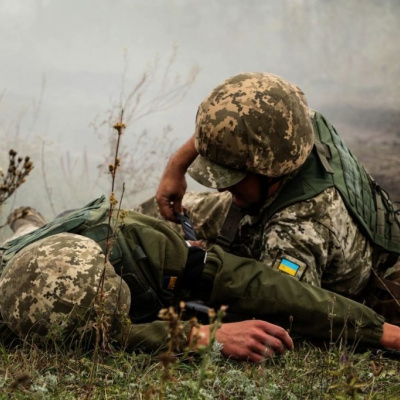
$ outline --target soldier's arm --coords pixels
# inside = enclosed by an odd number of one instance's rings
[[[183,206],[192,223],[198,239],[203,241],[204,247],[209,247],[209,245],[214,244],[216,240],[229,209],[231,202],[231,194],[228,192],[198,192],[188,191],[183,198]],[[140,213],[158,219],[163,220],[158,208],[154,196],[139,205],[135,210]],[[168,221],[164,221],[168,226],[179,233],[183,238],[183,232],[180,224]]]
[[[168,220],[176,222],[175,213],[182,213],[182,199],[186,191],[187,187],[185,176],[187,169],[197,156],[198,154],[194,142],[194,135],[189,140],[174,153],[167,164],[157,190],[156,195],[156,199],[162,216]]]
[[[294,204],[281,210],[270,218],[263,228],[263,251],[261,259],[267,266],[272,266],[274,262],[287,256],[292,257],[294,262],[303,267],[296,272],[296,278],[306,282],[352,298],[356,297],[369,281],[372,253],[372,248],[349,213],[339,193],[332,187],[312,199]]]
[[[293,349],[293,342],[286,330],[276,325],[260,320],[248,320],[234,323],[225,323],[217,330],[215,338],[221,345],[221,352],[225,357],[239,360],[259,362],[276,354],[282,354],[287,350]],[[119,342],[129,350],[139,350],[151,352],[165,351],[168,347],[169,331],[168,324],[161,321],[156,321],[152,323],[130,325],[125,335],[120,334]],[[192,329],[188,322],[184,322],[179,346],[181,351],[188,346],[193,350],[200,346],[208,344],[210,339],[210,325],[205,325]],[[383,331],[379,345],[386,348],[400,350],[400,328],[391,324],[383,323]]]
[[[244,316],[248,319],[254,318],[270,321],[294,332],[305,338],[324,340],[346,338],[349,343],[360,342],[365,345],[377,347],[385,343],[395,348],[393,328],[385,324],[385,337],[383,331],[384,318],[366,306],[334,293],[299,281],[288,275],[266,267],[262,262],[234,256],[224,252],[217,245],[208,251],[206,264],[202,274],[203,281],[209,280],[211,294],[208,304],[217,309],[221,304],[229,305],[228,312]]]
[[[216,340],[222,344],[221,352],[225,357],[241,360],[260,362],[276,354],[283,354],[284,351],[293,349],[293,342],[286,330],[276,325],[260,320],[248,320],[235,323],[231,323],[223,324],[220,329],[216,331]],[[400,351],[400,327],[387,323],[383,323],[383,332],[379,343],[381,347]],[[198,345],[203,344],[207,344],[210,339],[210,326],[201,326],[198,330],[192,333],[192,340],[197,335],[200,339],[194,339]]]
[[[139,324],[128,324],[125,326],[119,325],[115,332],[114,337],[119,344],[124,348],[131,351],[138,350],[149,352],[155,352],[164,351],[168,348],[169,330],[168,323],[163,321],[154,321],[154,322]],[[191,328],[190,322],[184,322],[183,325],[182,335],[177,342],[178,350],[181,351],[187,346]]]
[[[247,320],[233,323],[225,323],[216,331],[215,338],[221,345],[221,352],[225,357],[240,360],[258,362],[264,361],[266,358],[274,356],[276,354],[282,354],[287,350],[293,349],[293,342],[286,330],[276,325],[260,320]],[[204,325],[192,330],[190,339],[192,344],[196,346],[207,345],[210,340],[210,326]]]
[[[260,320],[250,320],[223,324],[216,332],[215,338],[221,345],[221,352],[225,357],[240,360],[258,362],[262,361],[277,354],[282,354],[287,350],[293,349],[293,342],[288,333],[282,327]],[[151,352],[158,352],[167,350],[170,335],[168,323],[161,321],[156,321],[148,324],[131,324],[125,331],[121,329],[119,334],[116,338],[127,350],[139,350]],[[182,352],[187,347],[194,351],[201,346],[208,345],[210,340],[210,325],[203,325],[193,328],[189,322],[182,322],[182,335],[173,342],[178,346],[174,351]]]

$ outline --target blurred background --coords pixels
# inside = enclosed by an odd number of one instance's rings
[[[0,0],[0,138],[1,142],[0,167],[8,168],[8,149],[13,148],[22,156],[29,155],[36,166],[27,180],[0,209],[0,224],[4,224],[10,209],[20,205],[32,205],[49,219],[65,209],[78,207],[109,191],[112,185],[107,165],[113,160],[116,136],[112,126],[119,119],[122,107],[127,128],[123,135],[120,149],[121,169],[117,183],[117,194],[125,183],[124,207],[131,207],[153,195],[165,164],[171,153],[193,133],[197,106],[213,87],[229,76],[246,71],[262,71],[275,73],[297,84],[306,93],[310,106],[320,111],[332,122],[351,149],[365,164],[369,172],[395,197],[400,200],[399,170],[400,110],[400,2],[396,0],[221,0],[215,1],[173,0],[28,0]],[[200,189],[190,180],[190,189]]]

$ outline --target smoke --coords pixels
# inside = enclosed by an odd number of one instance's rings
[[[43,185],[43,173],[40,169],[42,145],[47,149],[46,164],[58,178],[47,183],[55,196],[60,190],[58,186],[63,182],[59,159],[67,153],[73,159],[85,156],[93,171],[88,175],[98,177],[96,166],[109,151],[94,133],[91,124],[102,119],[109,109],[119,101],[122,92],[133,88],[144,72],[154,71],[152,84],[146,93],[151,98],[161,84],[174,44],[179,48],[169,79],[184,78],[195,65],[201,70],[194,84],[184,100],[172,108],[157,113],[131,126],[133,133],[123,137],[123,145],[133,150],[138,137],[145,128],[150,136],[160,137],[169,124],[171,142],[181,143],[192,133],[197,106],[213,87],[229,76],[245,71],[268,71],[287,78],[303,89],[311,106],[325,114],[348,142],[375,141],[398,135],[400,96],[400,39],[400,3],[396,0],[247,0],[225,0],[201,2],[192,0],[90,0],[49,1],[3,0],[0,4],[0,50],[2,57],[0,80],[0,108],[2,115],[0,130],[3,145],[20,146],[21,151],[36,149],[36,186]],[[70,207],[92,199],[74,195],[63,199]],[[24,203],[26,195],[15,198],[15,204]],[[43,204],[42,213],[49,205]],[[107,179],[105,172],[101,179]]]

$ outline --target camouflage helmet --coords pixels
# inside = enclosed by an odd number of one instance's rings
[[[213,90],[199,106],[196,119],[195,144],[199,155],[188,169],[189,175],[204,186],[221,189],[234,185],[244,178],[248,171],[270,177],[280,177],[298,169],[305,161],[312,150],[314,138],[312,125],[306,100],[302,91],[295,85],[278,76],[267,73],[244,73],[227,79]]]
[[[100,283],[100,279],[104,269],[104,300],[106,314],[126,309],[128,314],[130,303],[130,292],[126,283],[117,276],[111,264],[106,263],[99,244],[88,238],[70,233],[61,233],[42,239],[27,246],[14,256],[7,264],[0,278],[0,311],[5,322],[9,324],[10,329],[19,335],[45,336],[51,327],[57,326],[65,328],[63,333],[84,333],[93,327],[94,316],[93,307]]]

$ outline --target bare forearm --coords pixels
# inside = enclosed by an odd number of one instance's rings
[[[174,153],[167,164],[157,190],[156,195],[156,200],[158,204],[161,215],[168,220],[175,221],[176,223],[175,213],[182,212],[182,199],[186,191],[187,185],[185,177],[187,169],[197,156],[197,151],[194,142],[194,135],[189,140]]]
[[[194,136],[191,136],[187,142],[186,142],[173,154],[168,162],[164,172],[164,175],[175,171],[184,175],[190,165],[198,155],[197,151],[195,147],[195,143]]]

